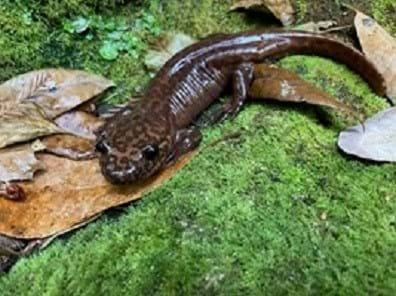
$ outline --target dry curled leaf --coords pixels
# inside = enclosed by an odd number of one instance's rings
[[[104,120],[83,111],[72,111],[66,113],[55,119],[55,123],[64,131],[70,134],[78,136],[87,139],[91,139],[91,140],[95,139],[95,132],[104,124]]]
[[[334,28],[337,24],[337,22],[332,20],[330,20],[328,21],[310,22],[302,24],[299,25],[294,27],[293,29],[298,30],[316,33],[322,33],[327,32],[330,28]]]
[[[294,17],[295,13],[294,9],[289,0],[239,0],[234,3],[229,10],[235,10],[243,8],[244,9],[258,8],[259,9],[267,9],[276,17],[281,21],[284,26],[291,25],[294,21]]]
[[[0,87],[0,148],[19,142],[27,141],[35,138],[61,132],[64,131],[49,120],[71,109],[79,105],[113,85],[111,81],[99,76],[76,70],[52,69],[44,69],[20,75],[3,83]]]
[[[33,139],[38,137],[61,132],[61,129],[45,118],[41,108],[31,103],[25,102],[12,107],[8,106],[6,109],[0,110],[0,148],[16,143]]]
[[[365,159],[377,161],[396,161],[396,107],[381,111],[377,114],[363,123],[349,128],[339,134],[338,145],[345,153],[357,156]]]
[[[180,169],[186,165],[195,153],[193,152],[182,157],[175,164],[141,184],[118,186],[112,185],[105,180],[101,173],[97,160],[76,161],[45,154],[39,156],[40,160],[46,165],[47,171],[39,176],[32,182],[22,182],[26,195],[25,202],[17,203],[4,199],[0,199],[0,233],[12,237],[29,239],[46,237],[63,232],[109,208],[123,204],[139,198],[145,193],[157,187],[162,183],[170,178]]]
[[[249,97],[255,99],[273,99],[281,101],[298,102],[305,102],[311,104],[331,107],[353,113],[353,109],[329,95],[325,93],[309,83],[305,81],[295,74],[284,69],[279,68],[273,65],[261,64],[255,65],[254,72],[254,80],[249,89]]]
[[[368,16],[356,10],[356,14],[354,22],[362,49],[368,59],[374,64],[377,69],[384,77],[387,89],[386,93],[395,105],[396,103],[396,40],[374,20]]]
[[[0,235],[0,256],[8,256],[10,255],[17,256],[21,253],[18,252],[24,247],[24,243],[19,240],[14,239],[3,235]],[[0,271],[1,273],[1,268]]]
[[[104,91],[108,88],[115,85],[114,83],[98,75],[91,74],[80,70],[52,69],[43,69],[23,74],[9,80],[0,85],[0,101],[13,101],[14,104],[23,101],[33,102],[41,107],[47,118],[53,118],[79,105]]]
[[[82,160],[91,159],[95,157],[95,148],[93,144],[93,141],[71,135],[54,135],[45,138],[41,140],[44,146],[46,151],[56,155],[61,156],[67,157],[74,160]]]
[[[172,56],[186,47],[194,43],[196,40],[189,36],[182,33],[168,33],[163,36],[157,39],[152,49],[147,52],[144,62],[147,67],[152,71],[156,71],[160,69]]]
[[[35,156],[35,152],[43,150],[44,146],[38,141],[28,146],[27,144],[16,147],[5,149],[0,150],[0,181],[7,182],[17,180],[32,180],[34,173],[38,170],[44,169],[44,166],[40,162]]]

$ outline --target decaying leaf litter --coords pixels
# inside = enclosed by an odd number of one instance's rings
[[[386,162],[396,162],[396,111],[394,106],[393,108],[381,111],[363,123],[349,128],[339,134],[338,145],[345,153],[357,156],[368,160]],[[396,40],[377,23],[370,17],[356,10],[356,14],[354,22],[363,51],[368,59],[372,62],[383,76],[386,84],[387,95],[394,105],[396,101]]]
[[[354,21],[355,26],[362,49],[367,58],[372,62],[383,76],[385,80],[387,88],[387,97],[391,100],[393,104],[396,104],[396,40],[373,19],[370,17],[356,10],[356,15]]]
[[[22,138],[19,134],[11,141],[5,142],[4,146],[14,144],[0,150],[0,198],[0,213],[3,218],[0,224],[0,232],[10,237],[33,240],[23,250],[13,250],[13,246],[0,245],[3,254],[13,256],[26,254],[42,243],[39,238],[51,237],[72,229],[77,225],[82,225],[106,209],[131,201],[157,186],[172,175],[174,171],[185,165],[192,154],[187,155],[161,174],[143,184],[123,187],[115,187],[107,182],[101,174],[97,160],[75,161],[70,159],[84,159],[96,157],[93,147],[95,132],[102,125],[104,120],[84,111],[74,109],[114,85],[111,81],[96,75],[92,75],[81,71],[58,69],[45,69],[24,74],[4,83],[0,95],[6,107],[2,110],[1,119],[10,118],[10,131],[14,132],[12,123],[24,122],[26,127]],[[38,133],[33,121],[26,123],[25,118],[15,111],[26,102],[37,109],[46,125],[56,127],[50,132]],[[38,137],[42,138],[31,143],[17,144],[26,139],[32,140]],[[65,157],[59,157],[43,153],[35,154],[44,151]],[[26,182],[10,183],[23,180]]]
[[[32,180],[35,172],[40,169],[44,169],[44,167],[35,156],[35,152],[41,151],[45,149],[44,145],[38,140],[30,144],[23,144],[16,147],[3,149],[0,150],[0,180],[6,182],[10,182],[16,180]]]
[[[16,237],[29,238],[46,237],[67,231],[67,229],[71,229],[72,226],[80,223],[85,220],[95,216],[103,210],[116,205],[125,203],[126,202],[140,197],[142,193],[152,188],[151,185],[155,187],[168,178],[179,168],[180,168],[186,164],[191,156],[191,154],[182,159],[174,166],[164,172],[164,177],[159,176],[158,175],[158,179],[152,180],[148,187],[145,186],[133,189],[137,192],[135,195],[128,191],[128,193],[122,192],[117,192],[117,188],[112,187],[110,196],[115,196],[114,191],[120,194],[122,198],[111,201],[106,205],[101,204],[95,209],[91,203],[92,208],[88,207],[93,211],[85,211],[79,212],[75,210],[80,206],[77,206],[65,212],[67,214],[67,218],[61,217],[55,215],[56,219],[64,222],[65,224],[60,223],[56,225],[51,229],[46,228],[46,221],[36,224],[42,226],[43,226],[44,230],[39,227],[33,228],[26,227],[23,223],[18,227],[12,231],[6,234]],[[64,203],[63,197],[59,192],[64,193],[66,191],[68,195],[72,196],[75,190],[83,188],[88,191],[84,191],[88,197],[94,190],[97,195],[93,196],[92,194],[92,200],[88,204],[93,200],[100,200],[105,199],[106,194],[105,194],[97,188],[100,188],[104,190],[104,192],[108,192],[109,185],[105,182],[104,183],[98,182],[78,183],[77,179],[73,179],[69,173],[72,172],[76,173],[72,176],[80,176],[75,172],[84,172],[83,176],[91,175],[94,179],[96,178],[103,179],[100,181],[104,181],[103,177],[100,175],[98,166],[95,170],[96,163],[94,160],[82,162],[76,162],[66,159],[48,155],[40,155],[39,159],[43,161],[43,163],[47,165],[48,170],[51,164],[58,164],[46,174],[39,174],[36,181],[41,180],[44,188],[48,189],[53,182],[48,183],[48,180],[54,181],[50,179],[58,177],[63,172],[67,175],[62,175],[70,182],[66,182],[71,185],[70,190],[72,191],[63,190],[60,186],[58,190],[59,191],[55,190],[57,195],[61,198],[62,204]],[[290,92],[291,96],[290,97],[286,97],[278,91],[278,97],[276,97],[276,93],[272,95],[274,95],[276,99],[284,100],[297,101],[304,101],[316,104],[334,107],[346,110],[351,110],[349,107],[329,96],[321,94],[318,90],[313,91],[308,85],[304,86],[302,82],[298,82],[297,90],[302,88],[311,89],[308,92],[308,96],[303,90],[301,94],[300,93]],[[43,198],[43,204],[47,205],[46,211],[59,214],[59,208],[53,207],[47,202],[52,198],[48,198],[52,195],[45,195],[45,192],[38,189],[38,187],[28,187],[32,184],[26,183],[27,192],[29,196],[33,192],[40,193],[36,196]],[[63,142],[64,141],[60,138],[64,135],[56,135],[52,141],[50,137],[44,138],[43,143],[46,138],[52,144],[48,146],[59,148],[61,149],[70,146],[74,146],[74,141],[69,138]],[[85,140],[94,138],[92,132],[102,123],[98,123],[97,126],[95,122],[93,129],[87,128],[83,125],[82,132],[75,128],[71,129],[78,132],[72,132],[72,134],[76,134],[81,137],[82,135],[85,139]],[[61,118],[61,115],[71,109],[58,109],[52,113],[51,110],[43,113],[43,118],[49,121],[50,124],[54,124],[49,120],[55,118],[55,124],[56,122],[56,117]],[[52,92],[58,92],[57,87],[50,83],[41,82],[46,80],[42,78],[38,78],[36,83],[31,81],[32,89],[34,89],[35,84],[39,85],[44,84],[47,91]],[[45,94],[40,93],[43,90],[37,91],[43,98],[35,101],[35,106],[39,105],[40,106],[48,106],[48,102],[52,103],[51,99],[52,99],[51,95]],[[176,51],[172,50],[167,50],[168,52],[164,56],[155,57],[155,52],[153,57],[157,58],[157,61],[153,63],[153,68],[157,67],[162,63]],[[280,74],[275,71],[269,76],[264,76],[263,68],[261,68],[262,73],[261,82],[256,81],[256,86],[264,82],[262,77],[268,77],[273,80],[275,76]],[[7,207],[13,207],[16,205],[23,205],[7,200],[0,201],[0,209],[3,201]],[[59,153],[57,154],[69,156],[68,157],[77,159],[84,158],[80,156],[82,154],[73,155],[70,153]],[[262,93],[256,96],[256,98],[263,99],[267,98],[268,94],[264,95],[263,89],[267,89],[264,87],[259,89]],[[70,213],[76,213],[76,216],[80,216],[76,222],[73,217],[71,220],[68,220]],[[30,203],[30,209],[37,209],[39,203],[33,202],[35,203]],[[73,168],[73,169],[62,170],[62,172],[57,171],[60,167],[65,168],[65,163],[68,162],[67,167]],[[69,116],[73,117],[80,111],[75,111],[64,115],[65,117]],[[83,154],[88,151],[92,151],[92,146],[90,146],[89,149],[80,149]],[[265,65],[261,65],[256,67],[257,73],[260,73],[260,67],[266,67]],[[291,80],[284,79],[287,82],[293,81],[295,84],[297,80],[293,80],[294,78],[287,77]],[[36,213],[32,215],[36,217],[41,217],[41,213]],[[187,38],[186,44],[194,41]],[[86,207],[87,201],[80,200]],[[55,128],[60,129],[61,124],[57,124]],[[79,149],[72,148],[71,151],[79,151]],[[65,132],[66,128],[63,127],[61,132]],[[53,143],[63,143],[57,146]],[[92,170],[87,173],[84,169]],[[183,45],[178,45],[175,47],[183,47]],[[59,131],[55,131],[50,133],[59,133]],[[52,218],[48,216],[50,220],[54,219],[54,215]],[[126,200],[125,197],[129,194],[130,195]],[[284,78],[289,75],[285,73],[285,77],[281,76]],[[51,150],[55,153],[56,148]],[[107,86],[107,87],[111,86],[111,83]],[[73,94],[73,90],[69,93]],[[316,95],[318,99],[314,99]],[[64,120],[64,122],[68,122],[68,120]],[[25,212],[26,208],[21,212]],[[49,100],[44,98],[49,97]],[[51,176],[50,172],[54,173]],[[35,200],[32,197],[31,201]],[[32,96],[34,99],[35,97],[33,94]],[[81,103],[73,105],[80,105]],[[145,59],[148,60],[150,63],[150,59]],[[269,75],[266,72],[265,75]],[[25,95],[19,95],[22,97]],[[74,137],[73,135],[68,137]],[[70,143],[68,144],[62,144],[64,143]],[[33,188],[32,192],[30,188]],[[273,71],[271,69],[270,73]],[[77,147],[82,147],[77,145]],[[76,166],[74,169],[74,164]],[[282,87],[279,88],[282,90]],[[69,108],[76,107],[74,106]],[[67,93],[67,89],[65,92]],[[20,140],[16,141],[19,142]]]
[[[55,69],[43,69],[20,75],[7,81],[0,85],[0,100],[1,104],[0,115],[0,147],[4,148],[0,150],[0,202],[13,202],[12,207],[24,204],[30,198],[26,194],[22,183],[12,183],[13,181],[32,180],[36,173],[45,171],[47,167],[35,153],[45,151],[77,158],[87,154],[88,147],[92,155],[92,145],[87,139],[93,139],[93,131],[101,124],[101,120],[94,120],[86,113],[79,111],[66,112],[81,105],[85,102],[98,95],[108,88],[115,85],[112,82],[100,76],[77,70]],[[3,207],[1,212],[4,217],[10,214],[8,207]],[[38,137],[45,137],[30,143],[17,144],[29,140],[33,140]],[[29,248],[22,252],[17,252],[21,255],[29,253],[33,248]],[[76,134],[85,138],[78,138],[67,133]],[[7,254],[15,255],[17,250],[11,251]],[[27,213],[20,213],[17,217],[22,217]],[[0,243],[0,249],[8,248]]]
[[[330,107],[344,111],[350,114],[354,114],[356,111],[351,107],[329,95],[323,92],[311,84],[305,81],[295,74],[291,72],[273,65],[263,64],[255,65],[254,74],[255,79],[251,85],[249,91],[249,98],[256,100],[271,99],[280,101],[295,102],[299,103],[303,102],[321,106]]]
[[[351,127],[340,133],[338,140],[338,145],[345,153],[358,156],[365,159],[383,162],[389,161],[396,162],[396,106],[382,111],[365,121],[363,125],[361,124]]]
[[[63,130],[58,126],[52,120],[104,91],[108,88],[115,85],[112,82],[101,77],[76,70],[54,69],[44,69],[23,74],[7,81],[0,85],[0,97],[1,107],[0,114],[1,118],[0,127],[0,148],[16,143],[33,139],[43,136],[63,132]]]
[[[33,182],[24,182],[23,187],[27,197],[24,202],[16,202],[4,199],[0,199],[0,212],[3,218],[0,222],[0,233],[13,237],[27,239],[44,238],[69,229],[74,225],[82,222],[109,208],[123,204],[139,198],[143,194],[156,187],[169,178],[189,161],[193,154],[188,154],[162,173],[146,181],[142,184],[136,184],[125,186],[118,186],[112,185],[106,181],[100,172],[98,160],[76,161],[47,154],[43,154],[38,156],[47,169],[46,173],[38,175]]]
[[[53,134],[62,134],[71,133],[93,140],[93,130],[99,127],[102,121],[91,116],[82,111],[69,113],[64,113],[79,106],[115,84],[100,76],[77,70],[53,69],[43,69],[20,75],[3,83],[0,87],[0,100],[2,104],[0,127],[0,148],[21,142]],[[16,180],[31,180],[35,171],[39,169],[44,169],[34,157],[34,152],[46,149],[43,142],[36,142],[32,151],[26,144],[23,149],[17,145],[15,149],[24,150],[26,156],[21,158],[21,154],[12,156],[12,148],[8,148],[6,157],[2,158],[2,173],[0,181],[10,182]],[[3,164],[4,159],[8,159],[8,165]],[[26,165],[22,160],[26,159]],[[7,169],[7,175],[4,174]]]

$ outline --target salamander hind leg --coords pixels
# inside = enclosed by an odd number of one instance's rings
[[[169,163],[171,163],[175,161],[180,157],[185,154],[195,149],[199,144],[201,142],[202,136],[202,135],[198,128],[192,127],[191,128],[179,130],[177,133],[176,137],[176,141],[174,145],[174,149],[172,153],[169,157],[167,161]]]
[[[227,101],[219,112],[212,117],[211,122],[216,122],[221,121],[229,117],[235,116],[240,110],[247,96],[248,91],[248,87],[249,87],[253,78],[253,63],[243,63],[238,66],[234,71],[232,75],[232,95],[231,99]]]

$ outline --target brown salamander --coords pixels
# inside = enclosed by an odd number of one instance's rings
[[[277,58],[292,54],[307,54],[328,57],[344,64],[362,76],[378,95],[384,95],[385,89],[383,78],[369,61],[358,51],[338,41],[317,34],[295,31],[258,31],[215,36],[196,43],[179,52],[168,61],[149,84],[141,99],[137,103],[129,104],[108,121],[99,133],[96,147],[100,154],[100,164],[103,175],[112,183],[127,183],[145,179],[157,172],[169,163],[199,144],[201,137],[199,130],[190,126],[193,120],[215,100],[220,96],[228,85],[232,86],[232,96],[224,105],[216,119],[222,119],[239,111],[246,97],[249,85],[253,78],[253,64],[270,57]]]

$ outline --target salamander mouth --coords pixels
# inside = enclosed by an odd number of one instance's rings
[[[126,171],[121,170],[119,171],[113,171],[107,172],[104,174],[108,181],[109,180],[111,183],[116,184],[120,184],[133,183],[139,180],[142,180],[142,177],[140,176],[138,171],[130,172],[130,170],[126,170]]]
[[[135,166],[131,166],[123,168],[117,167],[114,163],[110,161],[104,155],[100,159],[100,163],[101,171],[104,176],[106,180],[113,184],[124,184],[137,182],[147,178],[144,173],[141,169]]]

